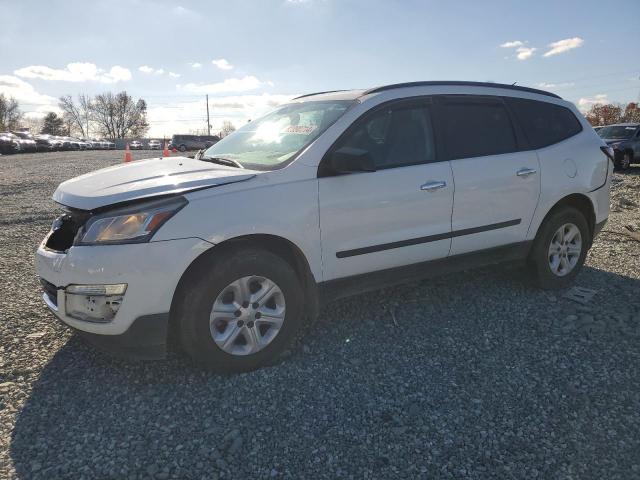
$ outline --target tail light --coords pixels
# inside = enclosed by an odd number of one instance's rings
[[[612,147],[608,146],[601,146],[600,148],[603,153],[613,162],[615,161],[615,157],[614,150]]]

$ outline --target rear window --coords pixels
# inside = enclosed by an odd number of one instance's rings
[[[536,149],[544,147],[560,142],[577,134],[582,131],[582,126],[573,113],[568,108],[549,103],[532,100],[509,98],[508,102],[514,111],[532,148]]]
[[[501,101],[461,100],[444,100],[441,106],[441,116],[443,135],[449,159],[457,159],[502,154],[517,151],[517,145],[512,125],[507,111]]]

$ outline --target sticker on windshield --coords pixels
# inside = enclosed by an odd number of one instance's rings
[[[283,130],[283,133],[298,134],[308,135],[316,129],[316,126],[297,126],[291,125]]]

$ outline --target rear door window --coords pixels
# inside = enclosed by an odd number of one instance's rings
[[[513,152],[518,150],[516,138],[509,115],[501,99],[444,97],[439,100],[439,124],[448,159],[458,159],[503,154]]]
[[[541,148],[560,142],[577,134],[582,131],[582,126],[573,113],[568,108],[550,103],[532,100],[516,98],[508,98],[507,101],[517,117],[532,148],[536,149]]]

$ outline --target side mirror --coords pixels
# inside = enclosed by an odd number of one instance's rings
[[[330,161],[331,168],[335,173],[370,172],[377,171],[373,160],[367,150],[347,147],[343,147],[335,151],[331,154]]]

